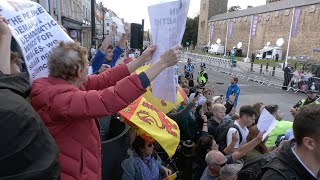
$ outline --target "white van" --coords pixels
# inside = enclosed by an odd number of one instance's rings
[[[220,55],[224,54],[224,46],[220,44],[213,44],[209,47],[211,48],[207,51],[211,54],[220,54]]]
[[[279,56],[279,60],[283,59],[282,58],[282,48],[280,47],[265,46],[264,48],[256,51],[256,59],[264,59],[271,60],[275,59],[277,53]]]

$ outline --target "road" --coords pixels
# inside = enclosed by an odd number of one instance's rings
[[[258,102],[262,102],[265,104],[276,104],[280,106],[280,110],[284,115],[284,119],[292,122],[293,118],[290,112],[291,107],[298,102],[302,98],[306,97],[306,94],[289,92],[282,90],[278,87],[270,87],[251,81],[244,80],[240,78],[238,84],[241,90],[238,102],[237,113],[242,105],[252,105]],[[230,83],[231,76],[224,73],[218,72],[208,69],[206,71],[208,75],[209,79],[208,87],[213,87],[214,91],[214,95],[219,95],[223,94],[224,96]],[[183,74],[183,68],[186,63],[185,61],[179,63],[180,70],[180,74]],[[194,76],[196,79],[197,73],[199,70],[199,62],[195,66]]]

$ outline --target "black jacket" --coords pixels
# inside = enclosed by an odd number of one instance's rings
[[[26,99],[30,91],[30,86],[26,76],[22,74],[16,75],[5,75],[0,71],[0,138],[0,180],[14,180],[55,180],[60,178],[60,165],[57,160],[58,152],[59,152],[55,142],[39,116]]]
[[[291,147],[295,144],[292,140],[291,143],[289,143],[282,148],[280,152],[277,156],[277,158],[273,159],[271,163],[266,166],[270,166],[277,167],[276,169],[280,170],[281,172],[285,174],[289,177],[293,177],[290,179],[301,180],[317,180],[313,175],[308,172],[296,157],[292,151]],[[268,169],[264,174],[261,179],[262,180],[285,180],[285,177],[284,177],[278,172],[274,170],[270,169]]]

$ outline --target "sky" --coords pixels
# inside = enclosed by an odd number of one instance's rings
[[[105,7],[115,12],[120,18],[124,18],[126,22],[133,23],[137,23],[141,24],[143,18],[144,20],[145,18],[145,30],[150,29],[150,25],[148,15],[147,7],[153,3],[161,2],[174,1],[172,0],[97,0],[103,2]],[[265,4],[266,0],[229,0],[228,6],[230,7],[231,6],[240,5],[242,9],[245,9],[248,5],[257,6]],[[198,14],[200,10],[200,0],[190,0],[190,6],[188,16],[192,18]]]

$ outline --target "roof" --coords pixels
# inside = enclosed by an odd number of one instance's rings
[[[212,16],[209,20],[209,22],[212,22],[222,20],[230,19],[240,17],[247,16],[264,13],[270,12],[297,7],[311,5],[320,3],[320,0],[283,0],[285,1],[281,1],[270,3],[269,4],[255,7],[236,11],[223,14],[215,15],[217,16]]]

